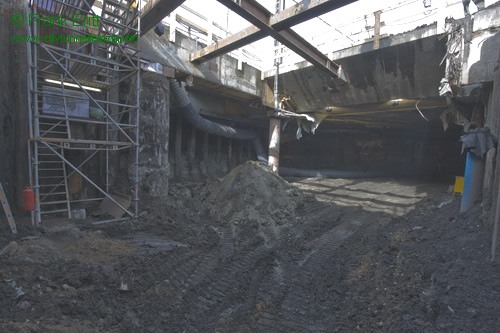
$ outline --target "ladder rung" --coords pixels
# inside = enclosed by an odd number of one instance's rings
[[[67,201],[65,200],[61,200],[63,201],[59,201],[43,202],[44,201],[40,202],[40,205],[44,205],[59,204],[67,203]]]
[[[53,131],[47,131],[45,132],[40,134],[41,137],[45,137],[49,134],[67,134],[65,135],[69,134],[67,132]]]
[[[62,179],[65,177],[63,176],[40,176],[37,178],[42,179]]]
[[[65,115],[63,114],[57,113],[55,114],[42,114],[38,115],[39,120],[40,119],[44,119],[46,121],[51,121],[51,123],[45,123],[48,124],[64,126],[66,125],[65,120],[66,119],[58,119],[60,118],[55,119],[52,117],[62,117]],[[38,123],[42,123],[41,121]]]
[[[39,125],[43,125],[58,126],[66,126],[65,122],[61,121],[60,119],[60,121],[54,120],[54,122],[43,122],[39,121]]]
[[[124,24],[119,23],[121,22],[117,22],[107,19],[104,20],[106,21],[101,21],[101,25],[102,24],[104,25],[101,27],[101,31],[102,33],[106,33],[107,32],[104,26],[108,26],[108,30],[110,30],[110,27],[113,28],[117,29],[118,31],[122,31],[126,29],[128,27],[124,27]]]
[[[60,160],[52,161],[44,160],[40,161],[39,159],[39,164],[49,164],[60,163],[58,164],[64,163],[64,162]]]
[[[46,184],[42,185],[39,185],[39,187],[56,187],[54,188],[64,186],[64,184]]]
[[[120,20],[120,21],[124,21],[125,17],[123,17],[123,15],[118,14],[111,12],[107,10],[105,10],[104,12],[103,10],[101,17],[103,17],[106,19],[109,19],[105,17],[104,16],[104,14],[111,16]],[[118,23],[122,23],[122,24],[124,23],[120,22]],[[126,14],[125,12],[124,14]]]
[[[48,193],[40,193],[40,197],[54,196],[59,195],[66,195],[66,192],[54,192],[50,193],[46,192]]]
[[[41,214],[52,214],[64,212],[68,212],[68,209],[58,209],[60,210],[45,211],[41,211]]]
[[[67,127],[64,121],[60,121],[56,123],[44,123],[40,122],[39,125],[41,127],[46,127],[64,129]]]
[[[110,7],[110,5],[116,7],[123,9],[124,11],[128,11],[128,9],[127,5],[126,5],[121,2],[117,2],[109,0],[104,0],[104,6],[102,7]]]

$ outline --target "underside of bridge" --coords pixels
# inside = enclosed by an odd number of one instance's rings
[[[0,332],[496,332],[500,326],[499,303],[500,154],[496,154],[500,127],[500,1],[319,0],[1,0],[0,33],[11,41],[0,46],[0,154],[4,157],[0,171]]]

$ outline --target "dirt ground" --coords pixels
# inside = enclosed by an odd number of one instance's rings
[[[168,198],[147,204],[145,215],[138,220],[112,224],[94,225],[88,222],[48,221],[38,230],[31,228],[28,222],[18,224],[19,236],[12,236],[4,219],[0,224],[0,296],[0,332],[417,332],[497,332],[500,325],[500,263],[490,263],[488,256],[491,231],[479,206],[465,214],[459,214],[459,199],[448,193],[448,184],[395,180],[292,179],[288,182],[254,163],[244,163],[222,179],[201,184],[172,184]]]

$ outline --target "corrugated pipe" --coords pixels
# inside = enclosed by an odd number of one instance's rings
[[[267,164],[267,155],[256,131],[251,130],[241,129],[217,123],[213,121],[204,118],[195,110],[184,87],[179,83],[174,80],[170,80],[170,89],[173,96],[174,96],[177,107],[182,115],[191,125],[204,132],[232,139],[247,140],[252,140],[255,152],[259,161]]]

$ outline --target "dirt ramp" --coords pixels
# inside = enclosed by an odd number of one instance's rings
[[[295,221],[294,214],[300,202],[304,200],[306,196],[300,190],[269,170],[266,166],[251,161],[240,165],[234,169],[219,182],[214,184],[207,189],[207,201],[210,207],[210,211],[213,216],[224,224],[228,224],[236,230],[249,229],[258,229],[262,236],[267,240],[278,237],[281,229],[291,225]]]

